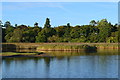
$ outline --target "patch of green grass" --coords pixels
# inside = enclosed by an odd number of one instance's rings
[[[17,55],[36,55],[38,53],[21,53],[9,52],[4,52],[0,53],[0,55],[4,56],[8,56]]]

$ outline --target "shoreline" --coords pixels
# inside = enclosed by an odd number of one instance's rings
[[[5,57],[51,57],[47,55],[43,52],[46,51],[78,51],[82,52],[80,51],[93,52],[97,52],[99,50],[116,50],[120,49],[119,47],[119,43],[2,43],[2,52],[3,52],[1,56],[0,54],[0,56]],[[23,51],[23,52],[21,51],[22,49]],[[28,53],[27,51],[28,49]],[[19,52],[20,51],[22,52]]]
[[[54,46],[59,45],[63,47],[66,46],[71,46],[84,45],[94,46],[98,48],[96,49],[120,49],[119,44],[120,43],[1,43],[2,47],[2,50],[5,51],[7,49],[17,49],[15,50],[24,49],[35,50],[39,47],[44,45],[44,46],[48,45],[47,48],[49,46],[50,47],[54,45]]]
[[[42,55],[11,55],[7,56],[0,56],[0,57],[4,58],[17,57],[50,57],[52,56]]]
[[[35,50],[33,51],[39,51],[43,50],[44,51],[48,50],[52,51],[50,50],[54,51],[57,50],[55,51],[63,50],[67,50],[65,51],[71,50],[69,51],[74,50],[81,50],[87,48],[87,47],[91,49],[92,47],[96,48],[95,47],[98,49],[120,49],[119,44],[120,43],[1,43],[2,45],[2,52],[14,52],[22,50],[30,50],[28,51],[33,50],[31,51]]]
[[[41,52],[40,54],[38,53],[23,53],[11,52],[2,52],[0,55],[0,57],[4,58],[9,57],[51,57],[47,55],[46,54],[46,53]]]

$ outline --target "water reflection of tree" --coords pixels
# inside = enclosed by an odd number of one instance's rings
[[[47,67],[51,66],[50,65],[50,62],[51,58],[47,57],[45,57],[44,60]]]
[[[7,58],[9,59],[3,59],[4,62],[7,67],[9,67],[11,63],[13,60],[12,58]]]
[[[101,72],[101,75],[105,75],[103,76],[107,75],[109,66],[109,64],[108,60],[109,60],[107,56],[103,55],[105,56],[99,56],[98,59],[99,68],[102,68],[99,70],[103,70],[101,71],[103,72],[99,71]],[[110,56],[109,55],[109,57],[110,57]],[[107,76],[106,76],[106,77],[107,77]]]
[[[49,77],[50,64],[52,58],[48,57],[44,57],[45,67],[45,72],[46,76],[45,74],[46,78]]]
[[[43,58],[36,57],[34,58],[33,59],[35,63],[35,65],[37,65],[40,59],[41,60]]]
[[[33,57],[35,69],[36,70],[39,68],[38,63],[39,65],[39,61],[40,61],[44,58],[39,57],[35,57],[34,59]]]
[[[14,61],[10,58],[6,59],[4,59],[3,58],[2,63],[5,63],[1,66],[3,67],[5,67],[1,69],[6,71],[5,72],[9,71],[10,69],[11,62]],[[4,72],[3,74],[5,74]]]

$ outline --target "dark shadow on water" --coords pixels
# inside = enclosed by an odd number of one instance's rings
[[[87,46],[89,45],[85,46],[85,53],[97,53],[97,47],[95,46]]]
[[[88,53],[97,53],[97,49],[95,50],[85,50],[86,55]]]

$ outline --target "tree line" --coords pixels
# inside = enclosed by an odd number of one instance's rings
[[[103,19],[99,21],[91,20],[89,24],[90,25],[81,25],[71,26],[70,23],[68,23],[65,25],[55,27],[51,27],[50,23],[50,19],[48,18],[47,17],[45,23],[43,27],[40,27],[38,23],[36,22],[35,22],[33,27],[32,27],[25,25],[19,25],[15,24],[14,26],[12,25],[11,25],[10,21],[6,21],[3,25],[2,21],[0,21],[0,26],[2,26],[2,42],[28,42],[32,43],[45,42],[72,42],[89,43],[102,43],[100,42],[109,43],[116,43],[120,41],[119,36],[120,28],[119,30],[119,25],[117,24],[114,25],[107,21],[107,19]]]

